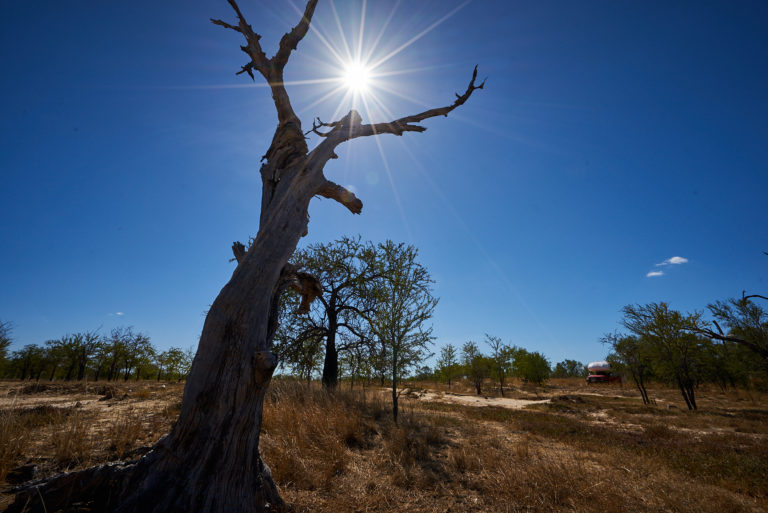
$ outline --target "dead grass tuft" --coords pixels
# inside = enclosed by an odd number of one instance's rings
[[[108,444],[107,446],[114,459],[121,459],[125,458],[128,452],[135,447],[137,441],[141,436],[144,428],[139,414],[134,411],[131,410],[119,413],[107,430],[106,437]]]
[[[29,440],[24,420],[17,412],[10,410],[0,411],[0,482],[4,482],[8,473],[13,467],[15,462],[25,454]]]
[[[53,446],[53,460],[57,468],[67,469],[83,465],[89,462],[92,446],[89,434],[89,425],[81,412],[76,412],[66,416],[63,420],[56,422],[57,426],[51,436],[51,442]]]

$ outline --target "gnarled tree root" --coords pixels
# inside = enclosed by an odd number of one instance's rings
[[[58,474],[46,479],[30,482],[14,488],[12,492],[16,494],[15,501],[7,508],[6,513],[40,513],[60,511],[65,512],[84,511],[112,511],[118,506],[127,481],[136,466],[136,462],[120,462],[101,465],[78,471]]]
[[[6,509],[6,513],[81,513],[85,511],[108,513],[164,511],[164,513],[210,511],[218,511],[216,499],[200,497],[195,491],[193,486],[187,487],[183,475],[161,476],[151,473],[159,453],[153,452],[136,461],[109,463],[74,472],[61,473],[45,479],[30,482],[11,489],[16,495],[14,502]],[[280,495],[269,468],[262,460],[260,464],[260,490],[254,490],[254,502],[244,508],[249,511],[282,512],[289,510]]]

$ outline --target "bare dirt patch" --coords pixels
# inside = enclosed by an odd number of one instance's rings
[[[474,406],[491,406],[512,409],[521,409],[532,405],[549,403],[551,399],[543,399],[537,400],[508,398],[504,397],[478,396],[429,391],[409,393],[409,397],[415,398],[422,401],[433,401]]]

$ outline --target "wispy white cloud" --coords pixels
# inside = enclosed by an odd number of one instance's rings
[[[651,271],[646,274],[646,277],[656,277],[661,276],[664,274],[663,271]]]
[[[117,312],[113,313],[108,313],[107,315],[111,317],[114,316],[123,316],[124,314],[124,312]]]
[[[660,263],[656,264],[656,266],[677,265],[687,263],[689,260],[686,258],[678,256],[674,256],[672,257],[667,259]]]
[[[123,316],[124,314],[124,312],[116,312],[116,315],[119,316]]]

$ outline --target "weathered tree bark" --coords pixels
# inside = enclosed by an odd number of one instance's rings
[[[340,143],[362,136],[426,130],[415,123],[430,117],[447,114],[466,101],[475,89],[476,70],[467,89],[452,105],[386,123],[365,126],[355,110],[336,123],[314,125],[313,130],[325,139],[309,153],[299,119],[294,112],[283,84],[283,70],[290,55],[307,32],[318,0],[308,0],[301,21],[282,38],[276,55],[268,59],[259,45],[260,36],[248,25],[235,0],[228,0],[239,20],[233,25],[217,19],[212,22],[242,34],[247,44],[241,48],[251,59],[238,74],[259,72],[269,83],[279,122],[261,168],[262,196],[259,232],[248,251],[233,247],[239,265],[208,311],[197,352],[186,385],[180,414],[170,433],[161,439],[149,453],[134,463],[106,465],[60,476],[18,488],[16,500],[7,511],[56,511],[76,502],[89,504],[91,511],[138,512],[258,512],[282,509],[283,503],[269,469],[258,452],[264,395],[278,361],[270,350],[276,326],[279,295],[287,285],[302,292],[304,309],[319,291],[317,282],[288,263],[301,237],[307,233],[308,205],[315,194],[334,199],[354,213],[360,213],[363,203],[349,191],[325,178],[322,170]],[[329,132],[319,133],[320,126],[332,128]]]

